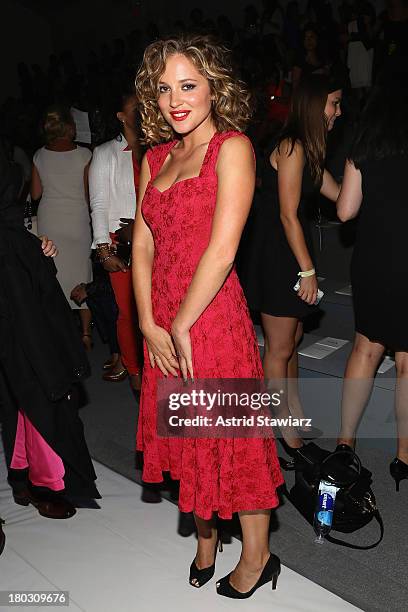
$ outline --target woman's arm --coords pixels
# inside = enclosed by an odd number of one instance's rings
[[[106,151],[95,148],[92,160],[89,166],[88,178],[89,192],[89,197],[94,238],[93,249],[99,244],[111,244],[109,233],[109,197],[110,187],[109,183],[110,173],[110,164],[109,155],[106,155]]]
[[[152,233],[142,217],[141,205],[150,177],[150,171],[146,154],[141,162],[139,189],[139,204],[136,209],[136,215],[133,229],[132,246],[132,272],[133,288],[137,307],[140,329],[146,341],[151,368],[155,368],[155,363],[166,377],[170,373],[176,376],[178,366],[175,349],[170,335],[166,330],[156,325],[153,314],[151,296],[152,274],[154,251],[154,243]]]
[[[218,184],[216,205],[209,243],[200,260],[186,294],[173,323],[172,330],[175,335],[188,331],[197,320],[219,291],[232,268],[242,232],[250,210],[255,186],[255,163],[253,153],[249,141],[241,137],[234,137],[225,141],[220,150],[217,165]]]
[[[280,210],[280,217],[288,243],[299,265],[300,271],[308,271],[313,269],[314,265],[307,247],[302,227],[297,214],[301,196],[303,172],[305,161],[303,146],[297,142],[290,153],[290,143],[286,141],[280,144],[280,153],[277,159],[278,175],[278,186]],[[316,300],[318,287],[315,275],[301,279],[301,287],[297,295],[309,304],[313,304]],[[294,284],[297,279],[293,279]]]
[[[336,202],[340,193],[341,185],[338,184],[330,173],[325,169],[323,175],[323,180],[320,192],[323,196],[332,201]]]
[[[99,150],[96,148],[89,166],[88,177],[90,210],[91,212],[92,226],[94,237],[92,248],[96,248],[99,245],[105,245],[97,251],[104,269],[108,272],[125,272],[127,268],[126,264],[118,257],[110,252],[109,247],[111,243],[109,231],[109,204],[111,161],[110,159],[111,151],[105,149]]]
[[[154,243],[152,234],[149,228],[145,222],[141,212],[141,205],[150,177],[150,171],[146,154],[142,160],[140,172],[139,195],[139,204],[136,209],[136,213],[132,239],[132,271],[133,285],[137,307],[139,320],[139,325],[142,332],[150,326],[154,325],[154,320],[152,311],[151,294],[151,281],[154,252]]]
[[[41,198],[43,190],[39,173],[34,163],[32,164],[31,183],[31,188],[30,192],[32,200],[38,200]]]
[[[299,264],[299,269],[305,271],[313,268],[313,263],[307,248],[302,227],[297,214],[301,196],[303,171],[305,162],[304,154],[302,145],[296,143],[291,154],[289,142],[281,142],[280,149],[280,153],[277,158],[278,178],[278,186],[280,210],[280,217],[289,245],[295,256]]]
[[[350,160],[347,160],[345,166],[344,175],[340,193],[337,202],[337,214],[340,220],[344,222],[356,217],[359,211],[363,199],[362,186],[362,180],[361,173]]]
[[[84,185],[85,197],[89,207],[89,171],[90,163],[89,161],[84,168]]]

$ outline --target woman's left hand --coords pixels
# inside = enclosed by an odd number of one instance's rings
[[[42,243],[43,254],[48,257],[54,257],[58,254],[58,250],[52,240],[49,240],[47,236],[41,236],[40,239]]]
[[[194,380],[194,376],[192,358],[192,348],[190,334],[189,330],[179,328],[175,319],[171,329],[171,335],[175,346],[182,375],[185,383],[188,379],[189,374],[193,382]]]

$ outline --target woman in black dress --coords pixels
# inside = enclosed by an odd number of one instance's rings
[[[396,411],[398,430],[398,443],[397,456],[389,468],[399,490],[399,480],[408,477],[408,329],[407,320],[408,286],[406,280],[408,210],[406,189],[408,169],[408,86],[406,74],[388,73],[379,78],[365,109],[358,128],[350,158],[346,163],[342,188],[337,204],[338,217],[344,222],[359,215],[357,236],[352,259],[351,277],[356,328],[354,346],[346,367],[342,407],[342,424],[339,443],[354,446],[356,429],[371,392],[374,377],[385,348],[394,350],[397,374]]]
[[[262,194],[255,200],[246,231],[245,241],[241,255],[241,279],[249,306],[252,310],[260,312],[265,336],[265,349],[263,363],[265,378],[280,381],[297,378],[297,345],[303,333],[303,319],[315,309],[318,287],[314,265],[311,254],[311,238],[305,216],[305,204],[309,196],[318,191],[335,202],[339,192],[339,186],[324,168],[327,134],[340,114],[341,88],[325,75],[310,75],[301,81],[295,93],[287,122],[263,169],[262,178]],[[302,443],[296,432],[282,432],[290,446],[300,447]],[[292,415],[301,418],[303,414],[297,394],[293,393],[295,399],[290,408]],[[296,293],[293,288],[299,278],[300,288]]]

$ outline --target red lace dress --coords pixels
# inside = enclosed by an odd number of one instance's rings
[[[275,508],[278,504],[276,489],[283,481],[273,438],[215,439],[158,438],[156,431],[156,387],[158,378],[164,376],[158,368],[151,369],[145,344],[144,366],[137,437],[137,449],[144,452],[143,481],[157,483],[163,480],[163,471],[168,471],[173,479],[180,480],[179,509],[184,512],[193,511],[204,519],[209,519],[216,510],[220,518],[229,519],[235,511]],[[177,182],[162,193],[152,184],[175,141],[159,145],[147,153],[151,176],[142,204],[142,213],[153,235],[155,248],[152,276],[152,305],[155,323],[169,331],[201,257],[209,242],[217,192],[216,162],[220,147],[225,140],[234,136],[246,137],[240,133],[229,131],[215,134],[210,141],[199,176]],[[218,293],[190,330],[195,378],[262,378],[263,374],[256,337],[247,306],[235,269],[233,269]]]

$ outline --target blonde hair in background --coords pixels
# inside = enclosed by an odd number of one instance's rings
[[[184,35],[179,37],[156,41],[148,46],[145,51],[142,63],[137,73],[135,82],[141,117],[141,127],[143,135],[143,142],[148,145],[152,145],[171,140],[176,136],[174,132],[161,113],[158,104],[160,76],[164,73],[167,59],[172,55],[181,54],[188,58],[199,72],[208,80],[211,92],[214,97],[212,111],[213,121],[218,132],[233,130],[243,131],[251,118],[252,112],[250,100],[251,96],[244,83],[235,77],[230,58],[231,52],[208,36],[198,35]]]
[[[68,137],[74,139],[76,130],[75,122],[69,109],[64,107],[56,106],[48,108],[45,114],[43,124],[43,130],[47,144],[58,138]]]

